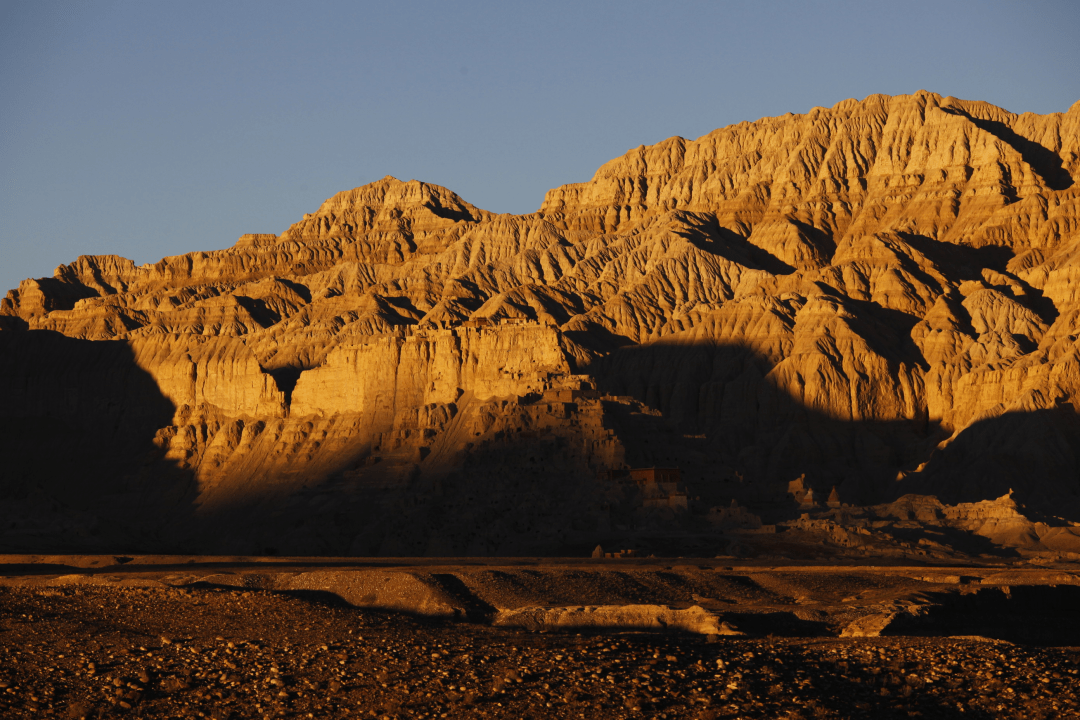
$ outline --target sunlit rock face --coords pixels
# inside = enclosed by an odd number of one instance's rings
[[[924,93],[882,96],[722,128],[694,141],[676,138],[630,151],[600,168],[592,180],[550,190],[537,213],[513,217],[481,211],[445,188],[390,178],[335,195],[280,235],[245,235],[230,249],[173,256],[143,267],[116,256],[83,256],[46,278],[26,280],[0,303],[0,419],[5,463],[2,492],[21,503],[4,542],[31,546],[45,535],[61,545],[237,552],[432,554],[587,553],[605,533],[663,526],[672,519],[644,512],[616,471],[635,466],[677,466],[697,508],[738,502],[782,514],[787,483],[801,476],[820,493],[836,486],[845,502],[871,504],[918,492],[955,504],[1012,496],[1027,506],[1080,520],[1080,421],[1080,102],[1065,113],[1016,115],[991,105]]]

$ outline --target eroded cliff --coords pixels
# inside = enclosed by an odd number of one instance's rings
[[[336,195],[280,235],[244,235],[231,249],[174,256],[143,267],[116,256],[83,256],[46,278],[27,280],[0,302],[0,396],[5,462],[2,492],[14,500],[6,542],[33,546],[36,531],[67,545],[126,542],[148,550],[394,554],[572,553],[618,533],[695,533],[709,507],[735,500],[781,519],[794,508],[786,491],[793,478],[865,506],[917,492],[954,504],[1014,495],[1027,506],[1080,521],[1080,185],[1080,102],[1064,114],[1016,115],[991,105],[922,93],[875,97],[724,128],[693,141],[676,138],[630,151],[600,168],[592,180],[550,190],[537,213],[515,217],[481,211],[445,188],[391,178]],[[648,504],[622,476],[624,467],[678,466],[691,502],[689,515]]]

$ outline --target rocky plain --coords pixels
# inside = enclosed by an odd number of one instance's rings
[[[1015,114],[991,105],[921,92],[908,96],[873,96],[636,148],[602,166],[591,180],[550,190],[535,214],[502,216],[477,208],[444,187],[390,178],[339,193],[280,234],[245,234],[231,248],[180,255],[142,266],[115,255],[83,256],[9,292],[0,305],[0,692],[7,716],[620,717],[1076,717],[1076,565],[1080,553],[1080,102],[1055,115]]]
[[[1065,568],[781,565],[720,560],[412,559],[5,556],[0,572],[0,712],[4,717],[297,718],[848,718],[863,717],[1068,718],[1080,716],[1080,625],[1077,576]]]

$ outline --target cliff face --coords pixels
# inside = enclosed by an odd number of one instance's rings
[[[0,302],[0,410],[6,466],[0,492],[30,502],[76,504],[81,515],[52,536],[79,547],[121,540],[138,546],[244,552],[473,553],[555,552],[593,546],[600,535],[667,521],[635,509],[624,485],[606,479],[625,465],[678,465],[695,502],[782,506],[786,484],[797,477],[855,503],[885,502],[914,491],[950,502],[991,500],[1014,488],[1017,500],[1080,520],[1080,184],[1080,102],[1066,113],[1038,116],[921,92],[911,96],[879,96],[723,128],[692,142],[679,138],[632,150],[600,168],[592,180],[551,190],[537,213],[514,217],[483,212],[444,188],[389,178],[335,196],[280,235],[245,235],[228,250],[191,253],[140,267],[116,256],[84,256],[46,278],[25,281]],[[32,526],[6,542],[33,546]]]

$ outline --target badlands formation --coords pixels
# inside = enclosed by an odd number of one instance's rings
[[[338,194],[279,235],[243,235],[232,248],[170,257],[146,266],[112,255],[83,256],[46,278],[25,280],[0,303],[0,549],[9,552],[157,552],[397,556],[570,555],[636,550],[639,554],[942,559],[988,555],[1070,560],[1080,554],[1080,185],[1080,102],[1065,113],[1017,115],[991,105],[920,92],[910,96],[881,96],[725,127],[693,141],[677,138],[632,150],[602,166],[591,180],[550,190],[536,213],[514,217],[482,211],[443,187],[389,178]],[[651,467],[679,469],[671,482],[648,482]]]

